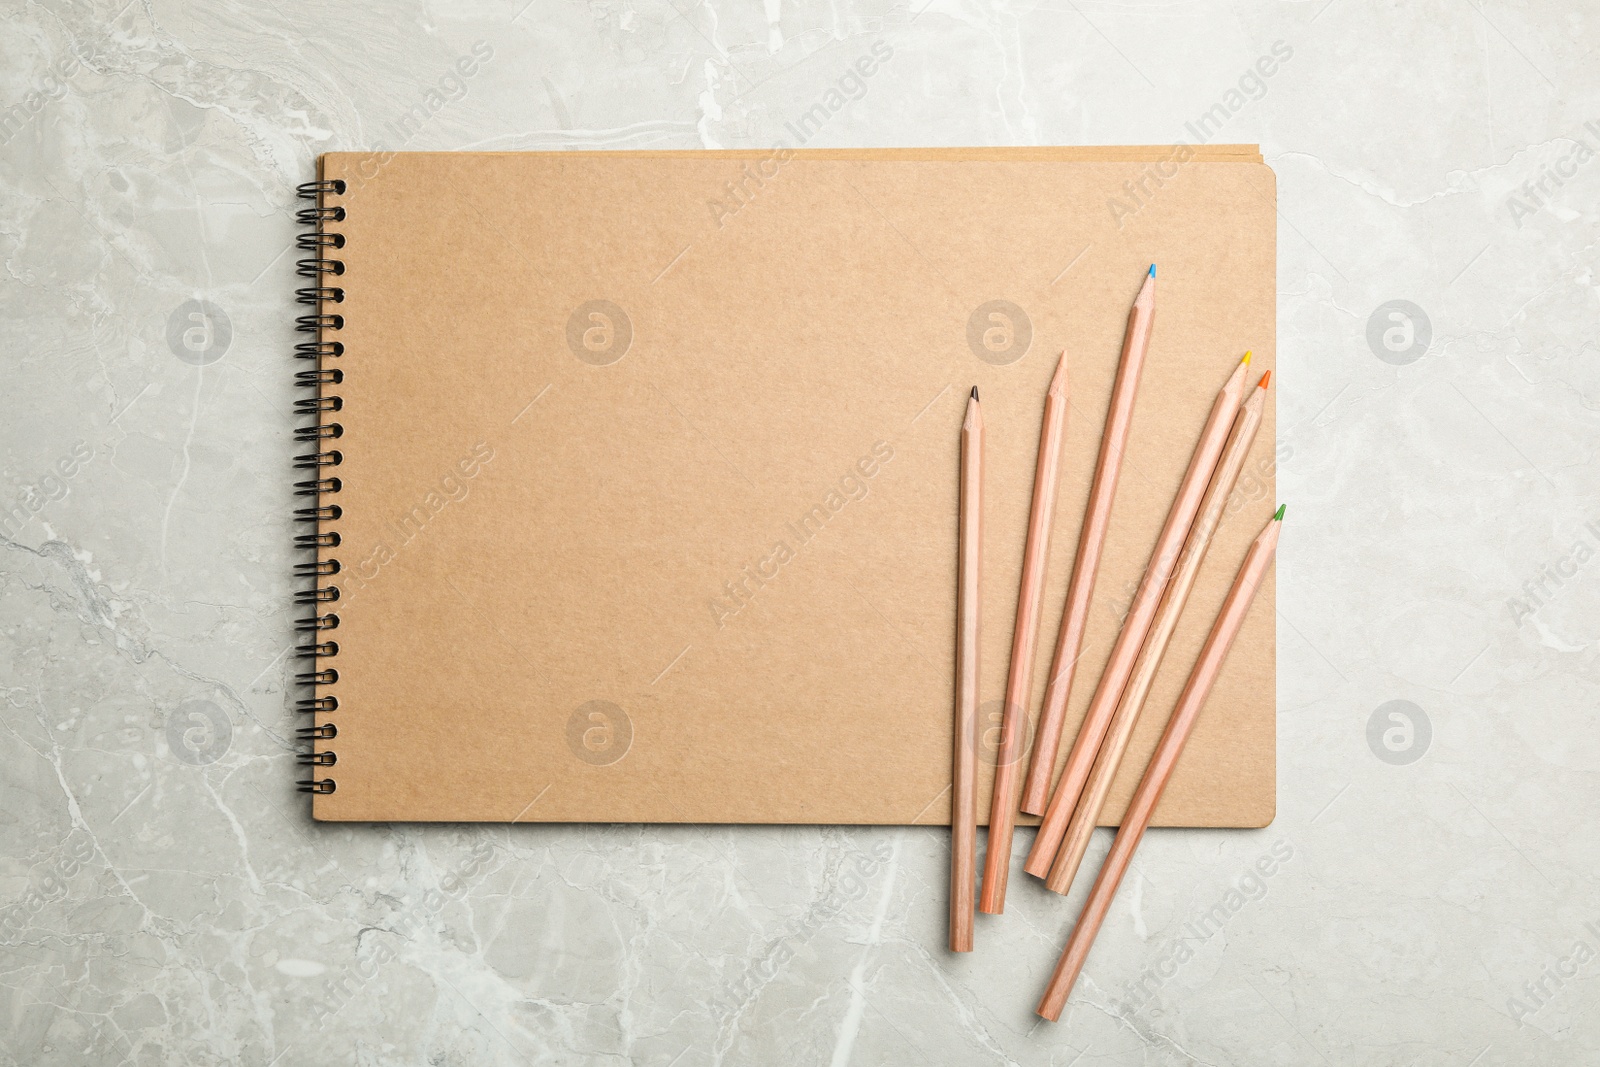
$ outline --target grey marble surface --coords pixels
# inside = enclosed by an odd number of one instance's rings
[[[1600,203],[1600,10],[1551,0],[1186,4],[789,2],[337,4],[8,2],[0,19],[0,302],[5,325],[0,600],[0,1064],[212,1064],[1284,1064],[1397,1065],[1592,1064],[1600,1040],[1600,901],[1596,871],[1600,498],[1593,444],[1600,394],[1595,204]],[[1291,505],[1280,565],[1280,817],[1263,832],[1159,832],[1142,851],[1062,1024],[1041,1024],[1031,1011],[1075,911],[1019,876],[1005,918],[980,924],[980,952],[958,959],[942,951],[947,836],[928,830],[314,826],[291,786],[289,477],[293,186],[332,148],[767,147],[880,39],[893,55],[829,120],[813,145],[1170,143],[1208,112],[1226,117],[1214,140],[1260,142],[1280,181],[1280,497]],[[493,53],[470,78],[452,80],[453,63],[480,42]],[[1278,41],[1292,54],[1264,79],[1249,73]],[[420,102],[426,122],[396,126]]]

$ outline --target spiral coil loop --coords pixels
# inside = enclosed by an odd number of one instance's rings
[[[342,462],[342,453],[335,450],[327,453],[320,452],[308,455],[297,456],[294,461],[297,468],[302,468],[322,466],[336,466]]]
[[[343,379],[343,371],[336,369],[316,369],[316,370],[296,372],[296,386],[309,388],[321,384],[340,384]]]
[[[317,450],[294,457],[294,468],[310,473],[293,487],[297,496],[316,498],[316,506],[295,509],[295,521],[315,524],[316,532],[294,536],[295,549],[314,553],[315,559],[295,564],[295,577],[312,579],[311,587],[296,591],[295,603],[312,606],[313,614],[295,619],[295,630],[306,635],[295,649],[296,656],[310,661],[311,670],[295,675],[297,685],[324,688],[337,683],[338,672],[321,661],[337,656],[339,644],[320,635],[339,626],[338,614],[316,614],[316,606],[339,600],[339,587],[317,581],[341,571],[339,560],[323,557],[320,550],[340,545],[339,532],[326,528],[342,516],[339,505],[322,502],[322,497],[342,491],[342,480],[323,469],[341,465],[342,453],[321,443],[343,436],[342,424],[323,421],[323,414],[342,410],[342,398],[324,392],[324,387],[342,383],[343,371],[322,365],[345,354],[342,342],[327,339],[327,334],[344,328],[344,316],[326,309],[345,300],[345,290],[333,281],[344,274],[344,263],[329,254],[345,246],[345,235],[327,230],[327,224],[344,221],[346,208],[325,202],[346,192],[343,180],[320,180],[299,185],[297,195],[315,205],[296,211],[297,223],[311,229],[297,236],[296,245],[310,256],[297,262],[296,273],[310,282],[296,290],[296,300],[310,310],[296,318],[296,330],[312,338],[295,344],[296,358],[318,361],[315,369],[295,372],[295,386],[313,391],[312,396],[295,401],[295,413],[317,421],[295,429],[295,441],[312,444]],[[297,729],[297,736],[308,748],[296,756],[299,766],[332,767],[338,762],[335,752],[317,748],[317,742],[335,739],[338,729],[330,722]],[[313,689],[314,695],[296,700],[296,712],[316,715],[336,711],[338,698]],[[310,777],[297,782],[300,792],[330,795],[337,787],[333,777]]]

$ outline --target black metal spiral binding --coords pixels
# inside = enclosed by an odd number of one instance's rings
[[[311,670],[296,675],[297,685],[327,688],[337,682],[338,671],[320,662],[338,655],[338,643],[319,635],[339,626],[337,613],[316,614],[315,606],[339,600],[339,587],[317,581],[340,572],[339,560],[321,557],[319,550],[340,545],[339,533],[326,527],[342,516],[339,505],[321,502],[325,495],[341,492],[342,480],[324,469],[341,465],[342,453],[322,443],[342,436],[343,428],[338,422],[323,422],[322,416],[342,409],[342,398],[324,392],[322,387],[342,383],[343,371],[323,365],[323,361],[343,356],[344,345],[325,336],[344,327],[344,316],[325,309],[344,301],[345,290],[332,282],[344,273],[344,264],[328,254],[345,246],[345,236],[328,230],[327,224],[344,221],[345,208],[325,202],[346,192],[343,180],[320,180],[299,185],[298,196],[316,205],[296,211],[297,222],[312,229],[297,236],[297,246],[311,255],[297,262],[297,274],[312,283],[296,290],[296,300],[312,310],[296,318],[296,330],[313,338],[296,344],[296,357],[316,361],[314,369],[295,372],[295,386],[314,391],[312,396],[295,401],[295,413],[316,419],[315,423],[295,429],[295,441],[314,444],[316,451],[295,456],[294,468],[308,472],[307,480],[295,482],[295,495],[317,498],[315,506],[296,509],[295,521],[314,523],[316,532],[295,535],[295,549],[318,553],[314,560],[295,564],[296,577],[312,579],[312,587],[296,591],[295,603],[313,606],[313,614],[295,620],[295,630],[306,634],[305,643],[296,646],[294,655],[310,661]],[[310,747],[296,756],[299,766],[330,767],[337,763],[337,754],[315,744],[337,737],[336,725],[325,722],[297,729],[297,736]],[[336,711],[339,702],[333,695],[315,695],[297,700],[297,711],[314,715]],[[297,781],[299,791],[326,795],[337,789],[332,777],[318,777]]]

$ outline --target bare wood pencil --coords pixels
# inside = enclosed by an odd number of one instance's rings
[[[1046,880],[1047,889],[1064,894],[1068,892],[1080,866],[1165,653],[1182,614],[1212,540],[1257,435],[1264,409],[1269,371],[1238,414],[1176,570],[1161,601],[1157,615],[1140,653]]]
[[[949,944],[953,952],[971,952],[973,947],[976,882],[976,749],[978,738],[978,707],[980,671],[983,425],[977,387],[972,388],[961,430],[957,624],[956,688],[951,821],[952,843]]]
[[[987,836],[987,845],[979,910],[993,915],[1003,912],[1016,814],[1016,795],[1032,688],[1032,675],[1048,556],[1069,394],[1064,352],[1046,395],[1006,690],[1002,711],[1002,730],[995,770]]]
[[[1036,1010],[1039,1015],[1051,1021],[1058,1020],[1132,858],[1150,822],[1189,737],[1275,554],[1285,508],[1281,507],[1250,548],[1177,703],[1167,727],[1144,774],[1083,909]]]
[[[1250,356],[1247,352],[1218,394],[1133,601],[1042,820],[1024,870],[1041,878],[1046,876],[1119,700],[1200,502],[1213,473],[1242,398],[1245,372]]]
[[[1082,526],[1074,565],[1043,704],[1040,713],[1020,806],[1025,813],[1040,814],[1045,810],[1076,665],[1081,649],[1097,572],[1130,431],[1133,410],[1153,324],[1156,266],[1152,264],[1130,310],[1121,357],[1106,419],[1097,465]]]

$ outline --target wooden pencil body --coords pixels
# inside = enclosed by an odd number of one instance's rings
[[[1039,878],[1046,877],[1086,781],[1173,568],[1212,475],[1241,402],[1246,364],[1242,361],[1220,391],[1208,417],[1137,592],[1044,815],[1024,869]]]
[[[1176,570],[1165,591],[1152,626],[1140,653],[1046,880],[1047,889],[1064,894],[1070,890],[1172,636],[1175,631],[1213,537],[1260,426],[1265,400],[1265,388],[1257,388],[1238,414]]]
[[[1045,809],[1071,687],[1088,620],[1089,608],[1131,427],[1133,410],[1154,319],[1154,270],[1152,266],[1132,306],[1079,541],[1062,620],[1052,659],[1049,680],[1036,731],[1020,808],[1029,814],[1042,814]]]
[[[974,394],[969,400],[961,434],[955,717],[951,821],[950,950],[957,952],[972,952],[976,887],[976,763],[980,682],[983,425],[978,398]]]
[[[993,915],[1003,912],[1015,824],[1017,784],[1024,755],[1026,725],[1032,689],[1032,666],[1036,648],[1063,439],[1069,397],[1064,353],[1045,399],[1006,691],[1002,711],[1002,733],[995,767],[979,910]]]
[[[1058,1020],[1139,843],[1152,820],[1158,803],[1274,556],[1282,525],[1275,517],[1253,543],[1207,639],[1134,796],[1078,920],[1036,1010],[1039,1015],[1051,1021]]]

